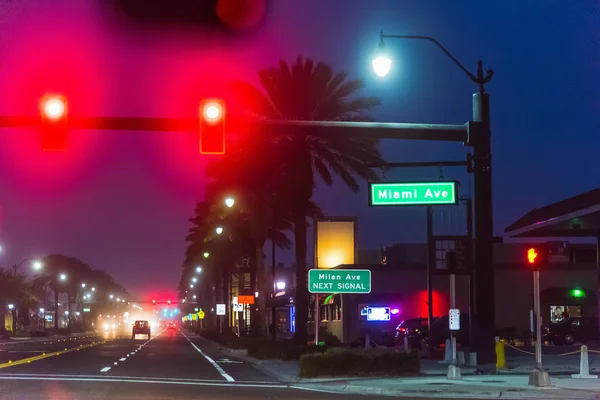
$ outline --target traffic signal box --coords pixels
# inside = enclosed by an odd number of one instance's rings
[[[68,136],[68,128],[67,124],[68,108],[66,98],[60,95],[46,95],[41,99],[40,106],[41,120],[40,129],[42,149],[46,151],[62,151],[66,149]]]
[[[225,102],[217,99],[203,100],[200,104],[199,112],[200,124],[200,154],[206,154],[221,155],[225,153],[225,121],[226,117],[225,110]]]

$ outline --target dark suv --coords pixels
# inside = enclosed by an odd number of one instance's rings
[[[147,335],[149,340],[151,338],[151,334],[150,323],[147,321],[143,321],[139,320],[134,323],[132,331],[132,339],[134,339],[136,334],[137,335],[139,334],[143,335]]]

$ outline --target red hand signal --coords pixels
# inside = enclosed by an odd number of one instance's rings
[[[534,264],[538,255],[535,248],[531,248],[528,250],[527,257],[530,264]]]

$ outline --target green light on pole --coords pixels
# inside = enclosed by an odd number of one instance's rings
[[[203,254],[204,258],[208,258],[209,257],[209,253],[208,252],[204,252]]]
[[[577,289],[573,289],[571,292],[571,296],[576,298],[580,298],[585,296],[585,292],[583,290]]]

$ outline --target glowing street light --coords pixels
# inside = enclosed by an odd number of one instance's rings
[[[117,298],[116,301],[119,302],[122,300],[119,298]]]
[[[67,275],[65,273],[61,273],[59,276],[59,278],[61,281],[65,281],[67,279]]]
[[[221,227],[217,227],[216,229],[216,233],[219,235],[221,235],[223,232],[223,228]]]
[[[96,290],[95,287],[92,287],[91,290],[94,291]]]
[[[110,299],[113,299],[114,296],[111,294],[109,296]]]
[[[192,277],[192,282],[195,283],[197,282],[197,278],[195,276],[193,279]]]
[[[385,51],[385,44],[383,38],[383,32],[380,39],[379,47],[379,51],[377,57],[372,60],[372,66],[375,73],[380,77],[384,77],[388,74],[391,69],[392,64],[392,60],[388,57]]]
[[[228,208],[232,208],[233,207],[235,203],[235,199],[231,197],[229,197],[225,199],[225,203]]]
[[[9,310],[13,310],[14,308],[14,304],[8,304],[8,306]]]
[[[197,266],[196,268],[196,272],[199,273],[203,272],[202,271],[202,267],[201,266]]]
[[[208,258],[210,254],[209,252],[204,252],[203,255],[204,258]]]
[[[277,290],[284,290],[286,286],[286,283],[282,281],[280,281],[276,283],[276,286]]]
[[[192,288],[194,288],[194,284],[190,284],[190,288],[194,289]]]
[[[84,288],[86,287],[86,283],[81,283],[81,287]]]
[[[43,267],[43,263],[41,261],[37,260],[34,260],[32,264],[32,268],[37,271],[40,271]]]

